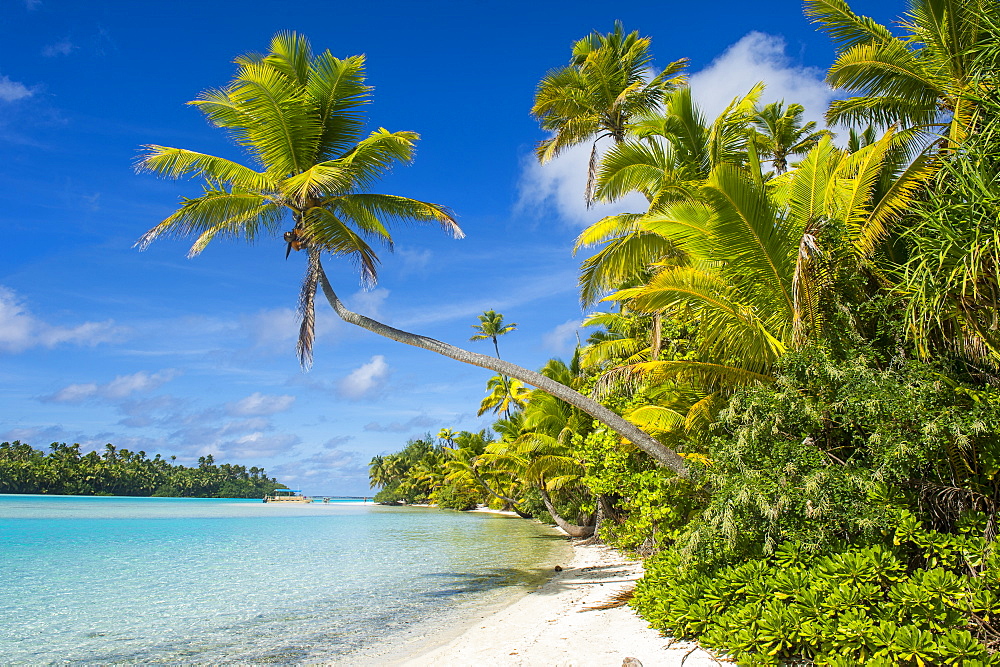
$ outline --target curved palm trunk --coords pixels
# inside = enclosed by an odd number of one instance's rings
[[[544,504],[550,515],[559,527],[571,537],[578,538],[591,537],[594,533],[595,528],[593,525],[587,526],[582,526],[571,524],[563,519],[556,511],[546,490],[543,483],[538,488]]]
[[[485,355],[468,351],[435,339],[399,330],[348,310],[335,293],[317,257],[318,275],[324,294],[339,317],[345,321],[392,340],[431,351],[453,359],[513,377],[538,388],[579,409],[605,424],[618,434],[632,442],[655,460],[659,465],[669,467],[682,476],[687,476],[686,462],[678,454],[608,408],[570,388],[538,373],[508,362]]]

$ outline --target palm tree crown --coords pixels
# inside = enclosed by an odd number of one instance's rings
[[[280,33],[273,38],[268,55],[248,54],[236,58],[237,74],[225,88],[206,90],[193,102],[215,126],[225,129],[248,152],[253,168],[224,158],[182,149],[148,144],[137,168],[172,178],[201,175],[205,182],[202,196],[183,200],[181,207],[142,237],[137,244],[143,248],[160,236],[197,236],[189,254],[198,255],[216,236],[253,240],[276,233],[290,215],[294,228],[284,235],[290,249],[309,249],[317,258],[319,252],[348,257],[358,265],[363,283],[371,285],[377,278],[378,257],[369,242],[393,247],[388,227],[398,221],[436,222],[455,237],[464,236],[450,213],[442,206],[404,197],[366,192],[394,163],[411,161],[418,135],[412,132],[390,132],[382,127],[363,137],[364,119],[360,108],[369,102],[371,89],[364,83],[364,56],[337,59],[328,51],[314,55],[307,39],[294,33]],[[299,345],[300,359],[307,365],[311,359],[314,301],[317,284],[316,263],[310,261],[300,301],[303,324]]]
[[[816,121],[803,122],[804,107],[799,104],[791,104],[786,108],[783,101],[768,104],[758,112],[753,121],[757,131],[754,137],[760,158],[771,160],[777,174],[784,174],[788,168],[788,157],[805,154],[817,144],[823,136],[830,134],[828,130],[816,130]]]
[[[590,204],[596,157],[597,140],[610,136],[617,144],[624,141],[628,127],[634,118],[654,111],[660,106],[666,93],[683,80],[682,70],[686,67],[687,59],[671,62],[658,75],[650,76],[652,56],[649,51],[650,38],[639,36],[638,30],[626,35],[622,22],[616,22],[613,31],[607,34],[593,33],[575,43],[569,65],[551,71],[539,82],[531,112],[540,122],[542,128],[554,132],[553,136],[540,142],[536,149],[537,158],[544,164],[569,147],[594,139],[586,197]]]
[[[503,315],[492,310],[489,310],[478,316],[481,324],[471,325],[478,333],[470,337],[470,341],[485,340],[492,340],[496,350],[497,357],[499,358],[499,353],[497,337],[515,331],[517,323],[505,324],[503,320]]]

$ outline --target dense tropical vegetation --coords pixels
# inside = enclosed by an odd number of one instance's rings
[[[683,59],[657,69],[649,40],[616,25],[610,33],[590,35],[574,45],[571,59],[540,82],[533,112],[551,135],[537,147],[541,161],[578,142],[592,144],[588,200],[615,201],[634,191],[645,197],[647,209],[603,218],[579,234],[580,295],[592,333],[568,363],[553,359],[539,373],[599,401],[680,455],[684,465],[671,468],[581,409],[542,389],[491,379],[480,412],[499,416],[489,431],[430,434],[370,463],[379,502],[428,502],[459,510],[483,504],[553,521],[574,535],[596,537],[646,557],[646,572],[632,603],[655,627],[750,665],[786,664],[851,665],[1000,665],[1000,555],[996,548],[1000,494],[1000,166],[1000,5],[988,0],[912,0],[897,28],[855,14],[844,0],[806,0],[805,12],[838,48],[827,81],[846,93],[827,110],[828,129],[806,121],[803,108],[792,100],[762,104],[763,87],[753,81],[715,120],[704,117],[682,77]]]
[[[48,454],[18,441],[0,443],[0,493],[23,494],[100,495],[133,496],[248,498],[259,498],[285,486],[268,477],[264,469],[230,464],[216,464],[212,455],[199,457],[197,467],[187,467],[162,458],[159,454],[150,459],[144,451],[135,452],[108,444],[101,453],[94,451],[83,453],[78,444],[51,443]]]

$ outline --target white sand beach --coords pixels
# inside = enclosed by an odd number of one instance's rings
[[[572,560],[546,584],[502,610],[484,617],[448,643],[398,663],[407,667],[475,666],[620,667],[627,658],[637,659],[644,667],[664,666],[704,667],[720,665],[718,661],[692,643],[672,642],[651,628],[628,606],[599,610],[586,610],[591,606],[608,602],[617,593],[631,587],[642,574],[642,565],[605,546],[575,544]]]

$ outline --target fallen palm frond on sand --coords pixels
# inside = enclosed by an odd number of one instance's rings
[[[635,590],[634,585],[616,593],[610,597],[608,601],[585,607],[579,610],[580,612],[613,609],[627,605],[634,595]]]

